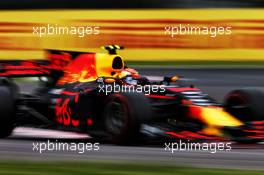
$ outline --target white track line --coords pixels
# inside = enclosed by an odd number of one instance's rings
[[[19,128],[15,128],[12,134],[11,138],[32,138],[39,138],[58,139],[87,139],[92,137],[88,136],[90,135],[84,134],[73,132],[68,132],[53,130],[44,129],[25,127],[17,127]]]
[[[153,81],[162,81],[163,80],[163,76],[146,76],[147,78]],[[180,80],[189,81],[196,81],[196,79],[186,78],[180,78]]]

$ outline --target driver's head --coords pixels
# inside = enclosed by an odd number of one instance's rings
[[[119,73],[118,77],[121,78],[128,76],[130,76],[134,78],[139,78],[140,76],[138,72],[134,69],[126,67],[125,66],[124,70],[123,70]]]

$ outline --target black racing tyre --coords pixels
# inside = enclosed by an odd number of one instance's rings
[[[104,119],[105,123],[105,128],[107,132],[111,135],[111,141],[117,144],[134,144],[138,142],[140,131],[139,133],[142,122],[150,120],[151,116],[151,110],[148,99],[146,98],[144,94],[138,93],[118,93],[116,94],[112,94],[107,97],[105,103],[103,114]]]
[[[5,77],[0,77],[0,86],[4,86],[9,88],[13,97],[13,99],[18,99],[19,97],[19,91],[20,91],[19,87],[16,83],[9,79]]]
[[[232,91],[226,96],[224,104],[225,106],[226,111],[230,113],[236,117],[240,120],[245,122],[250,121],[259,120],[263,120],[264,118],[264,91],[260,89],[239,89],[241,90],[236,90]]]
[[[15,110],[14,97],[14,93],[10,87],[9,86],[1,85],[0,86],[0,138],[3,138],[9,136],[12,132],[14,128]]]

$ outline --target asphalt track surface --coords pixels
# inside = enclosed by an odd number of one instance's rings
[[[65,142],[79,142],[90,142],[89,136],[65,132],[56,133],[57,131],[36,130],[25,128],[17,128],[11,138],[0,140],[0,159],[5,160],[9,159],[22,160],[41,160],[45,161],[54,160],[62,160],[66,161],[79,160],[83,161],[87,160],[106,161],[124,161],[158,163],[193,166],[200,167],[233,168],[240,169],[264,169],[264,144],[257,144],[244,145],[232,144],[232,151],[219,151],[213,154],[208,151],[177,151],[172,154],[164,149],[164,145],[158,146],[125,147],[119,146],[100,144],[100,151],[90,151],[82,154],[72,151],[49,151],[41,154],[37,151],[33,151],[33,143],[42,142],[46,139],[58,139],[54,135],[60,136],[58,141]],[[253,87],[264,88],[264,69],[195,69],[159,68],[139,68],[140,72],[145,75],[152,76],[152,78],[161,78],[162,75],[167,75],[171,74],[183,76],[187,82],[196,86],[216,99],[221,102],[223,100],[226,93],[233,89],[248,87]],[[25,91],[32,87],[24,84],[22,87]]]

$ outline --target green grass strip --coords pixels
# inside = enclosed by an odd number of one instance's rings
[[[139,164],[125,162],[119,163],[86,162],[56,162],[48,161],[50,162],[42,161],[25,161],[21,162],[17,161],[0,161],[0,175],[85,175],[89,174],[96,175],[173,175],[211,175],[209,174],[216,175],[263,175],[264,171],[244,170],[217,169],[207,168],[180,167],[171,165],[145,164],[143,163]]]

